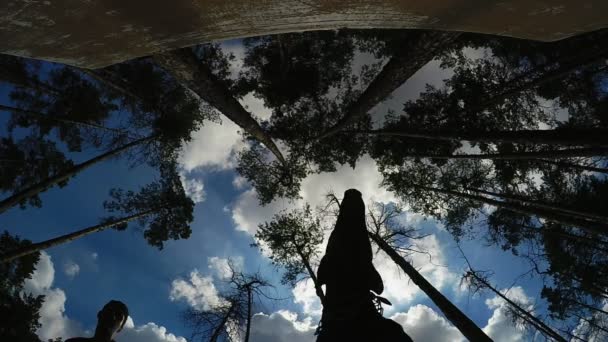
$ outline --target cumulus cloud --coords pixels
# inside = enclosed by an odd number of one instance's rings
[[[281,310],[269,315],[262,313],[255,314],[252,318],[251,342],[281,342],[285,341],[294,342],[312,342],[316,340],[314,333],[317,326],[313,324],[311,319],[307,318],[303,320],[298,320],[297,314],[286,310]]]
[[[244,261],[242,257],[239,256],[228,259],[215,256],[208,258],[208,266],[215,274],[219,279],[230,279],[233,273],[233,269],[238,270],[242,270]]]
[[[166,328],[151,322],[136,327],[132,318],[128,317],[127,321],[123,329],[115,339],[118,342],[188,342],[185,338],[180,336],[176,336],[168,332]]]
[[[206,311],[215,306],[222,304],[223,300],[220,296],[211,276],[202,276],[199,271],[195,269],[190,274],[189,280],[177,279],[172,282],[170,294],[169,298],[173,301],[184,300],[193,308]]]
[[[64,272],[68,277],[72,278],[76,276],[79,272],[80,270],[80,266],[76,263],[72,261],[69,261],[64,264],[64,269],[63,267]]]
[[[41,325],[37,332],[38,335],[42,340],[53,339],[57,337],[75,336],[81,334],[83,330],[77,322],[70,319],[65,313],[65,308],[66,296],[64,291],[58,288],[52,288],[54,280],[55,270],[51,257],[44,251],[40,253],[40,258],[30,279],[27,279],[24,284],[24,292],[36,295],[42,295],[46,296],[39,312],[40,316],[39,322]]]
[[[418,304],[409,308],[407,312],[394,314],[391,318],[402,326],[407,334],[415,341],[453,342],[466,341],[462,334],[444,318],[440,316],[433,310],[427,306]]]
[[[187,196],[191,198],[194,203],[199,203],[204,201],[205,197],[204,185],[201,180],[189,175],[185,174],[180,174],[180,178],[185,192]]]
[[[322,310],[322,306],[320,301],[317,295],[315,290],[314,285],[311,279],[305,279],[296,284],[296,286],[292,289],[292,293],[294,297],[294,302],[301,305],[302,311],[305,315],[311,316],[317,319],[321,318]]]
[[[235,164],[235,153],[244,146],[238,133],[239,127],[228,119],[224,117],[221,123],[207,122],[198,131],[194,133],[190,142],[186,144],[180,154],[179,161],[183,168],[189,172],[198,168],[208,168],[221,170],[232,168]]]
[[[508,305],[502,298],[496,296],[486,300],[485,303],[490,309],[494,310],[492,316],[490,317],[486,326],[483,330],[495,341],[500,342],[510,342],[523,341],[525,336],[525,331],[516,325],[509,314]],[[522,287],[517,286],[507,290],[501,291],[506,297],[522,306],[525,310],[531,310],[533,301],[532,298],[528,297]]]

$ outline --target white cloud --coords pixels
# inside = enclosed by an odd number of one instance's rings
[[[255,314],[252,319],[251,342],[282,342],[286,341],[293,342],[312,342],[316,340],[314,333],[317,327],[312,324],[311,318],[309,317],[301,321],[297,320],[297,314],[285,310],[281,310],[270,315],[262,313]]]
[[[192,307],[199,310],[208,310],[213,307],[222,304],[223,300],[219,295],[218,291],[213,282],[212,276],[202,276],[198,270],[193,270],[190,274],[190,280],[177,279],[172,282],[170,294],[169,298],[173,301],[184,300]]]
[[[129,316],[122,331],[119,333],[115,339],[118,342],[188,342],[184,337],[179,337],[167,332],[166,328],[151,322],[140,326],[135,326],[132,318]]]
[[[97,252],[93,252],[91,255],[91,258],[95,260],[99,259],[98,258],[98,254]]]
[[[508,305],[503,299],[498,296],[486,300],[485,302],[488,307],[494,311],[487,324],[483,330],[496,342],[509,342],[524,341],[525,332],[521,327],[517,327],[508,313]],[[531,310],[532,299],[526,295],[523,288],[519,286],[516,286],[507,291],[506,289],[500,292],[527,310]]]
[[[223,117],[222,123],[207,122],[198,131],[193,134],[192,139],[183,149],[180,154],[179,162],[185,170],[189,172],[198,168],[209,168],[222,170],[232,168],[235,164],[235,153],[245,146],[238,133],[239,127],[228,119]]]
[[[242,270],[244,261],[242,256],[232,257],[229,259],[215,256],[208,258],[208,266],[215,274],[219,279],[227,279],[231,278],[232,274],[232,270],[229,263],[232,263],[232,267],[236,270]]]
[[[305,279],[296,284],[296,286],[292,289],[292,293],[294,297],[294,302],[301,305],[303,313],[318,319],[321,317],[322,311],[322,306],[320,301],[317,295],[315,290],[314,285],[311,279]]]
[[[67,276],[72,278],[76,276],[79,272],[80,270],[80,266],[76,263],[72,261],[69,261],[64,264],[64,272]]]
[[[418,304],[409,308],[407,312],[394,314],[391,318],[402,326],[407,334],[415,341],[451,342],[466,341],[462,334],[444,318],[440,316],[433,310],[427,306]]]
[[[68,318],[65,314],[65,308],[66,296],[64,291],[57,288],[52,288],[55,272],[54,266],[50,256],[46,252],[42,251],[35,270],[30,279],[27,279],[24,284],[24,292],[36,295],[42,295],[46,296],[39,312],[40,316],[39,322],[41,326],[36,333],[42,340],[53,339],[57,337],[76,336],[81,334],[82,330],[78,323]]]
[[[180,179],[184,188],[186,195],[191,198],[194,203],[199,203],[205,201],[205,196],[204,185],[201,180],[185,174],[180,174]]]

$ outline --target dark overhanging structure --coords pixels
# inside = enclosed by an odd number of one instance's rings
[[[425,1],[377,0],[183,0],[107,0],[87,1],[83,0],[41,1],[7,0],[0,3],[0,53],[52,61],[87,68],[99,68],[131,59],[207,42],[287,32],[349,28],[427,29],[486,33],[545,41],[554,41],[585,32],[608,27],[608,2],[604,0],[556,0],[548,2],[521,0],[490,1],[484,0],[429,0]]]

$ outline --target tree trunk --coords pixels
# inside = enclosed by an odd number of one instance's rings
[[[463,132],[442,130],[434,131],[412,130],[405,129],[389,130],[380,129],[380,130],[347,131],[351,133],[365,134],[381,136],[392,136],[444,141],[464,140],[473,142],[504,143],[540,144],[555,145],[581,145],[597,147],[608,147],[608,130],[604,129],[564,129],[542,130],[495,131]]]
[[[50,116],[42,113],[27,110],[9,106],[1,105],[0,103],[0,110],[4,111],[11,112],[26,116],[49,121],[54,121],[74,125],[78,125],[92,128],[105,130],[120,134],[128,134],[128,132],[118,129],[107,127],[89,122],[77,121],[55,117]]]
[[[477,276],[476,272],[470,271],[467,274],[472,276],[478,281],[491,291],[504,300],[514,309],[529,321],[534,323],[534,325],[542,331],[556,340],[562,342],[568,342],[551,328],[539,319],[522,308],[507,297],[497,290],[482,278]]]
[[[300,251],[298,248],[298,253],[310,277],[313,282],[317,296],[318,296],[323,306],[325,306],[325,296],[321,286],[319,283],[314,271],[311,266],[309,262]]]
[[[496,200],[481,196],[468,194],[450,190],[415,185],[413,186],[424,190],[460,197],[502,208],[523,214],[541,217],[545,219],[561,223],[563,224],[575,226],[597,234],[608,234],[608,226],[601,224],[592,222],[574,217],[566,216],[547,210],[543,210],[539,208],[533,208],[524,206],[509,202]]]
[[[528,199],[522,196],[501,193],[497,193],[481,189],[471,188],[464,188],[465,190],[495,197],[511,201],[517,202],[525,206],[529,205],[540,208],[563,213],[565,215],[572,215],[587,220],[591,220],[602,223],[608,224],[608,217],[603,215],[580,211],[555,204],[548,203],[541,201]]]
[[[233,304],[232,303],[226,314],[222,319],[221,323],[214,330],[212,335],[209,340],[209,342],[217,342],[217,341],[219,337],[222,333],[229,318],[234,308]]]
[[[285,164],[285,160],[278,148],[269,136],[263,130],[257,122],[230,93],[229,89],[219,81],[205,65],[198,61],[195,55],[188,49],[181,49],[153,56],[154,61],[173,76],[175,80],[187,89],[190,89],[202,99],[216,108],[246,132],[265,145],[276,157],[281,163]]]
[[[561,158],[584,157],[604,156],[608,155],[608,149],[604,148],[572,148],[568,149],[540,151],[514,152],[508,153],[473,154],[445,154],[441,155],[421,154],[414,154],[408,155],[405,157],[416,158],[443,159],[469,159],[480,160],[484,159],[493,160],[529,160],[541,162],[545,162],[566,167],[579,167],[589,171],[604,172],[608,172],[608,169],[596,168],[591,168],[570,163],[556,162],[539,158]]]
[[[345,115],[339,122],[322,134],[317,140],[321,140],[337,133],[363,117],[375,106],[387,97],[395,90],[407,81],[413,75],[419,70],[436,57],[438,53],[461,34],[454,32],[431,31],[423,33],[413,42],[406,41],[402,42],[402,47],[389,61],[382,70],[359,97],[356,102],[351,105]]]
[[[57,184],[67,180],[71,177],[88,168],[100,162],[111,158],[135,146],[154,139],[156,136],[154,135],[139,139],[93,158],[72,167],[64,172],[48,178],[23,190],[18,192],[4,200],[0,201],[0,213],[1,213],[31,197],[36,195]]]
[[[18,258],[56,246],[62,244],[75,240],[90,234],[104,230],[108,228],[132,221],[133,220],[149,215],[156,211],[156,209],[152,209],[109,222],[96,225],[71,233],[60,236],[56,238],[50,239],[39,243],[35,243],[18,250],[8,252],[0,257],[0,262],[3,263],[9,262]]]
[[[247,287],[247,316],[246,331],[245,335],[244,342],[249,342],[252,314],[252,292],[251,287]]]
[[[492,341],[482,330],[461,311],[434,287],[411,265],[389,245],[381,238],[375,234],[369,233],[370,238],[401,268],[422,291],[426,293],[429,297],[452,323],[465,337],[471,341]]]
[[[594,239],[567,233],[566,232],[558,231],[547,229],[538,229],[540,228],[524,225],[522,225],[522,229],[537,234],[546,234],[563,237],[567,239],[579,241],[579,242],[584,244],[591,248],[595,249],[599,252],[608,254],[608,245],[606,242],[596,239]]]

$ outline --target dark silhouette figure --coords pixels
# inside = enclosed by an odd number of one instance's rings
[[[317,342],[336,341],[372,341],[376,342],[412,341],[399,324],[389,319],[382,317],[380,302],[391,304],[385,299],[377,296],[383,292],[383,281],[372,263],[372,252],[365,221],[365,206],[360,192],[354,189],[350,189],[345,192],[336,225],[330,236],[326,252],[321,261],[318,271],[318,279],[320,284],[326,284],[326,302],[324,306]]]
[[[124,303],[114,300],[109,301],[97,315],[98,319],[98,323],[95,331],[95,335],[91,338],[77,337],[66,340],[65,342],[83,342],[87,341],[92,342],[114,342],[113,338],[117,333],[121,331],[125,324],[129,315],[127,306]]]

